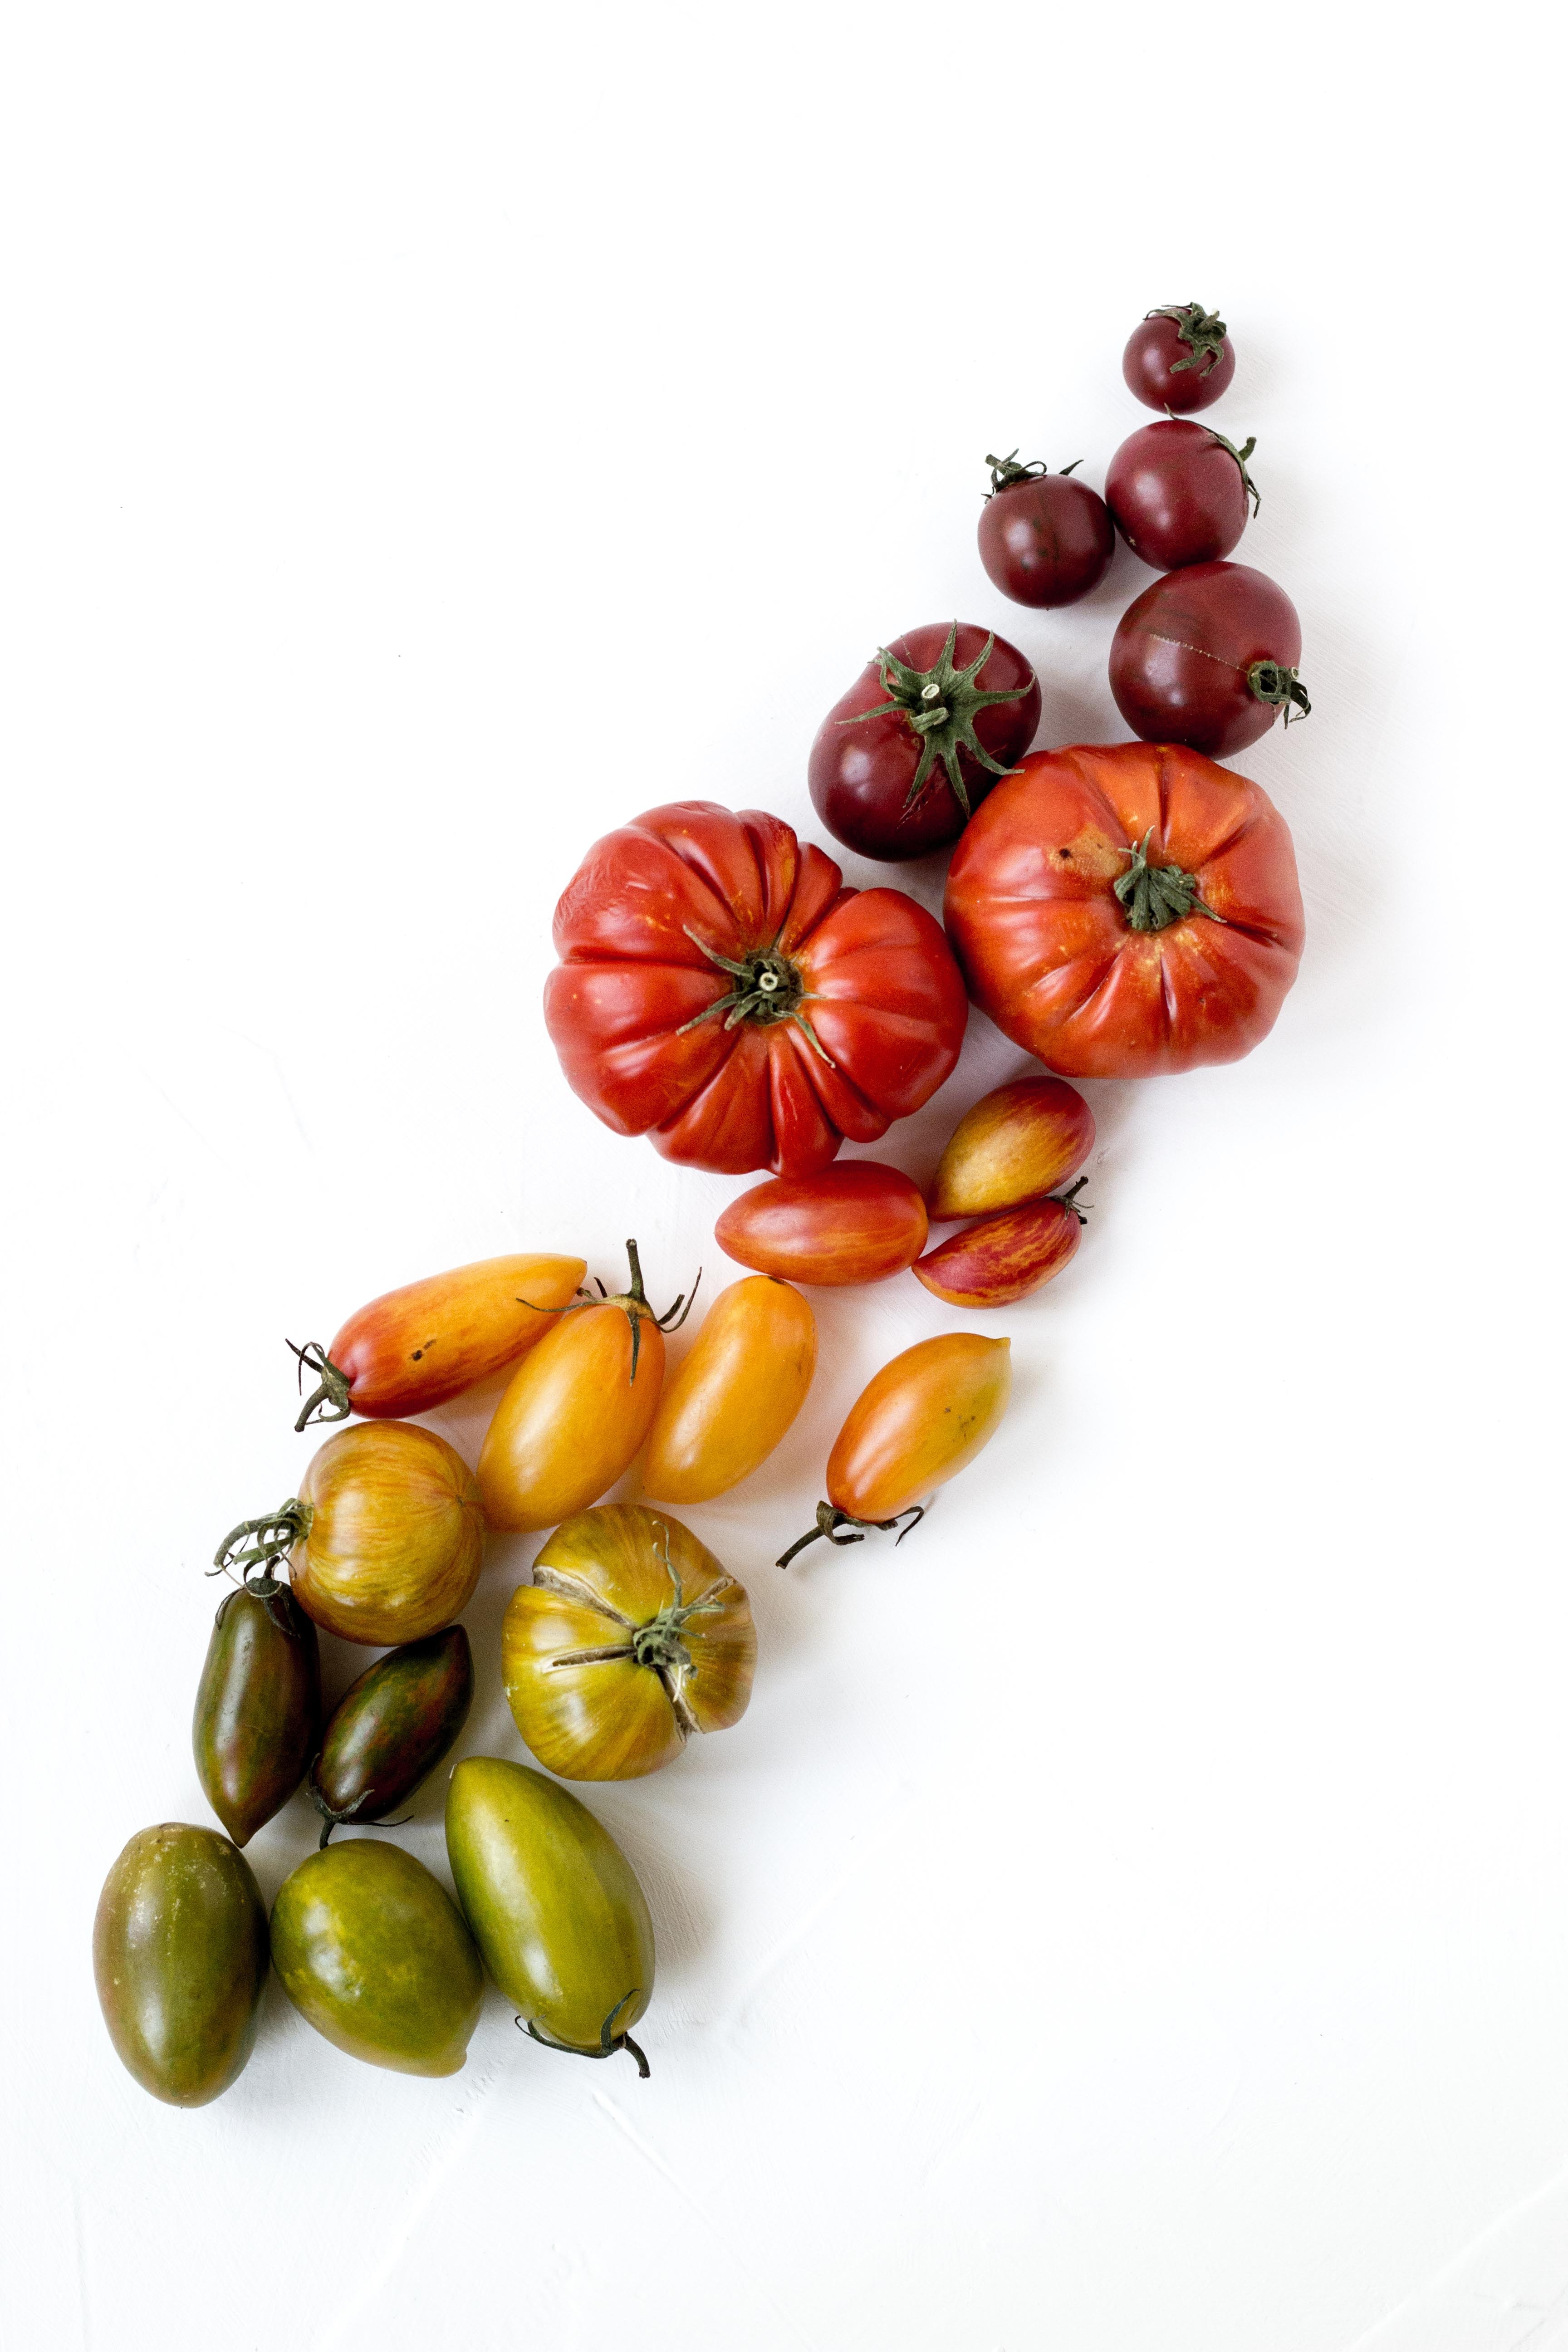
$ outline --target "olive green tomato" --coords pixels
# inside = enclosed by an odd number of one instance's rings
[[[347,2054],[390,2070],[426,2076],[447,2076],[461,2068],[482,2005],[483,1974],[472,1938],[450,1899],[426,1866],[398,1846],[358,1839],[316,1852],[297,1868],[279,1891],[272,1912],[272,1957],[288,1997],[315,2029]]]
[[[631,1866],[607,1832],[579,1800],[546,1776],[508,1760],[476,1757],[460,1762],[450,1775],[446,1820],[448,1856],[458,1896],[489,1972],[535,2036],[575,2053],[599,2058],[626,2045],[627,2031],[648,2007],[656,1969],[652,1927],[645,1897]],[[647,2063],[632,2043],[641,2072]]]
[[[193,1727],[193,1751],[205,1794],[233,1841],[240,1847],[287,1802],[302,1780],[321,1740],[321,1695],[317,1630],[285,1585],[268,1579],[267,1589],[248,1585],[228,1594],[218,1610],[197,1695]]]
[[[100,2007],[117,2055],[144,2089],[171,2105],[197,2107],[217,2097],[237,2079],[251,2053],[268,1961],[266,1908],[250,1867],[228,1838],[206,1828],[170,1822],[145,1829],[131,1839],[108,1874],[98,1906],[93,1938],[95,1977]]]

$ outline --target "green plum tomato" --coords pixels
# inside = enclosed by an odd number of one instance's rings
[[[216,2098],[237,2080],[251,2054],[268,1964],[268,1916],[253,1873],[230,1840],[207,1828],[170,1822],[145,1829],[131,1839],[108,1874],[98,1907],[92,1941],[99,2000],[116,2053],[142,2087],[169,2105],[197,2107]]]
[[[383,1821],[410,1796],[453,1747],[468,1717],[474,1688],[469,1641],[462,1626],[457,1625],[390,1651],[357,1679],[341,1699],[328,1724],[310,1770],[310,1795],[324,1821],[320,1845],[326,1846],[335,1826],[351,1821],[361,1825]]]
[[[318,2032],[349,2055],[387,2069],[424,2076],[447,2076],[460,2070],[480,2011],[484,1979],[474,1943],[449,1896],[423,1864],[398,1846],[356,1839],[312,1854],[295,1870],[278,1893],[272,1914],[272,1956],[279,1979],[291,2001]]]
[[[321,1710],[319,1646],[316,1629],[286,1586],[269,1580],[267,1592],[247,1586],[227,1595],[217,1612],[197,1694],[193,1727],[194,1755],[204,1792],[234,1843],[240,1847],[287,1802],[304,1777],[321,1738]]]

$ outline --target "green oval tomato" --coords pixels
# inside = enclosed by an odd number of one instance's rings
[[[456,1743],[468,1714],[474,1683],[468,1634],[460,1624],[390,1651],[351,1685],[330,1718],[310,1771],[310,1793],[324,1822],[320,1843],[324,1847],[338,1824],[379,1822],[409,1798]]]
[[[626,2034],[649,2005],[655,1969],[653,1930],[647,1903],[632,1868],[610,1835],[578,1799],[541,1773],[503,1759],[473,1757],[459,1763],[450,1776],[446,1821],[448,1856],[459,1898],[489,1972],[537,2039],[595,2058],[627,2045],[646,2074],[646,2063]]]
[[[439,1884],[418,1860],[395,1845],[357,1840],[319,1851],[300,1865],[279,1889],[272,1912],[272,1958],[286,1993],[311,2025],[342,2051],[372,2064],[417,2075],[446,2076],[460,2069],[482,2005],[483,1976],[478,1954],[461,1916]]]
[[[240,1847],[283,1806],[301,1781],[320,1742],[322,1723],[318,1633],[286,1585],[276,1584],[269,1592],[246,1587],[228,1594],[218,1610],[199,1686],[193,1726],[193,1749],[204,1792],[234,1842]]]
[[[237,2078],[251,2053],[268,1961],[266,1909],[250,1867],[228,1839],[207,1828],[164,1822],[132,1837],[108,1874],[98,1906],[92,1942],[100,2006],[118,2056],[143,2088],[168,2104],[195,2107],[214,2100]]]

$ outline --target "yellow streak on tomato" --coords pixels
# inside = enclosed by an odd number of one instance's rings
[[[986,1444],[1003,1418],[1011,1392],[1010,1341],[955,1332],[926,1340],[902,1352],[877,1373],[850,1410],[829,1457],[826,1482],[829,1502],[856,1519],[890,1519],[923,1499],[962,1470]]]
[[[1080,1167],[1093,1146],[1095,1129],[1090,1108],[1077,1089],[1057,1076],[1016,1080],[986,1095],[962,1118],[943,1152],[931,1189],[929,1213],[938,1221],[984,1214],[1018,1206],[1048,1195]]]
[[[642,1481],[645,1495],[667,1502],[687,1504],[705,1502],[725,1492],[753,1472],[779,1444],[801,1409],[812,1383],[816,1361],[816,1327],[812,1308],[798,1290],[781,1279],[762,1275],[736,1282],[717,1297],[691,1349],[666,1388],[651,1427]]]
[[[603,1304],[567,1312],[515,1371],[487,1433],[478,1465],[488,1522],[499,1530],[523,1531],[550,1527],[594,1503],[628,1467],[647,1434],[662,1391],[665,1339],[649,1314],[643,1314],[636,1380],[632,1381],[632,1330],[627,1312],[618,1304]]]
[[[310,1528],[289,1555],[290,1581],[300,1603],[315,1622],[345,1640],[394,1645],[419,1638],[451,1622],[467,1604],[478,1581],[483,1549],[483,1517],[479,1486],[461,1456],[437,1433],[398,1420],[354,1423],[321,1446],[310,1464],[299,1493],[313,1512]]]

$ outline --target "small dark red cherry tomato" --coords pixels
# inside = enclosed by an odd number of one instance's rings
[[[891,861],[916,857],[956,840],[978,802],[1026,752],[1040,719],[1040,691],[1032,667],[1016,647],[977,626],[954,623],[917,627],[882,649],[827,715],[811,749],[808,784],[818,816],[838,841],[867,856]]]
[[[1109,679],[1119,709],[1135,735],[1146,741],[1183,744],[1215,759],[1242,750],[1266,733],[1282,707],[1287,719],[1310,712],[1310,700],[1296,672],[1301,646],[1300,621],[1290,599],[1265,574],[1240,564],[1216,561],[1172,572],[1143,592],[1124,614],[1112,640]]]
[[[1249,497],[1255,514],[1261,500],[1246,466],[1256,444],[1250,437],[1240,449],[1205,425],[1173,418],[1136,430],[1117,450],[1106,476],[1106,501],[1123,539],[1141,560],[1159,571],[1208,562],[1227,555],[1239,541],[1247,522]]]
[[[1154,409],[1186,415],[1207,407],[1219,398],[1232,381],[1236,357],[1223,320],[1196,303],[1166,305],[1149,313],[1128,341],[1121,365],[1125,383],[1137,398]]]
[[[1102,578],[1114,552],[1114,538],[1106,502],[1087,485],[1072,478],[1075,463],[1053,476],[1043,464],[1017,465],[1016,450],[1007,458],[987,457],[993,478],[978,525],[979,554],[994,585],[1013,600],[1033,607],[1058,607],[1078,601]]]

